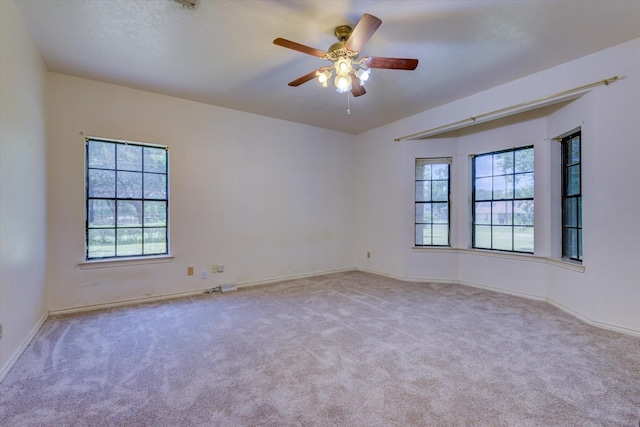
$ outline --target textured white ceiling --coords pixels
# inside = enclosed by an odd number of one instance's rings
[[[16,4],[49,70],[170,95],[257,114],[356,134],[620,43],[640,36],[640,0],[583,1],[579,0],[423,1],[325,0],[321,1],[283,0],[202,0],[196,10],[190,10],[171,0],[15,0]],[[418,58],[420,62],[416,71],[374,70],[366,86],[367,94],[351,100],[351,115],[346,115],[347,97],[312,81],[295,88],[286,83],[330,62],[274,45],[272,40],[281,37],[323,50],[336,41],[333,32],[336,26],[347,24],[354,26],[364,12],[379,17],[383,23],[363,49],[361,55]]]

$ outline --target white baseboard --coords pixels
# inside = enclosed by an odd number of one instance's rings
[[[32,329],[22,344],[3,367],[0,371],[0,384],[29,345],[48,317],[48,313],[44,313],[43,315],[37,323]]]
[[[245,288],[276,283],[286,281],[314,277],[322,275],[355,271],[360,271],[394,279],[405,282],[448,284],[467,286],[539,301],[545,301],[569,314],[590,325],[634,336],[640,336],[640,330],[632,329],[590,319],[550,299],[543,297],[518,291],[510,290],[472,282],[429,278],[419,278],[405,277],[364,268],[347,268],[279,277],[262,280],[236,283],[237,288]],[[52,316],[57,315],[74,313],[128,305],[172,299],[202,294],[206,289],[198,290],[186,291],[152,296],[108,303],[98,304],[51,311],[47,314]],[[25,349],[46,318],[46,315],[26,342]],[[0,373],[0,382],[8,369],[5,367]],[[24,348],[18,351],[21,355]]]
[[[357,271],[373,274],[380,276],[386,277],[401,281],[412,281],[397,275],[382,272],[378,271],[359,267],[360,268],[356,268],[353,270]]]
[[[592,326],[598,327],[604,329],[610,330],[637,337],[640,337],[640,330],[637,330],[616,325],[614,325],[609,323],[596,321],[586,317],[559,303],[550,299],[547,299],[546,302],[563,311],[572,316],[577,318],[582,321]]]
[[[547,301],[544,297],[517,291],[504,289],[482,284],[471,282],[451,280],[444,279],[422,278],[403,277],[379,272],[367,269],[359,268],[356,270],[387,277],[395,279],[403,282],[424,283],[444,284],[461,285],[511,295],[541,301]]]
[[[57,310],[50,310],[48,315],[53,316],[65,314],[70,314],[109,308],[152,302],[174,299],[184,297],[198,295],[202,294],[206,290],[210,288],[196,290],[186,291],[164,294],[153,295],[148,297],[136,298],[105,303],[74,307]]]
[[[206,288],[187,291],[176,292],[172,293],[153,295],[151,296],[96,304],[49,311],[49,315],[53,316],[65,314],[69,314],[123,306],[174,299],[184,297],[199,295],[211,288],[211,286]],[[287,276],[251,282],[238,283],[234,284],[239,288],[270,284],[280,282],[329,274],[345,272],[355,270],[352,268],[347,269],[333,270],[306,274]]]
[[[612,324],[593,320],[559,303],[548,298],[512,290],[508,290],[487,285],[464,281],[447,280],[423,278],[408,278],[361,268],[355,270],[391,278],[405,282],[448,284],[467,286],[520,297],[548,303],[570,315],[590,325],[604,329],[610,330],[632,336],[640,337],[640,330],[633,329]]]
[[[513,290],[509,290],[488,285],[480,284],[472,282],[461,281],[456,282],[461,285],[480,289],[487,290],[499,293],[511,295],[524,298],[529,299],[540,301],[546,301],[545,297],[527,293]]]
[[[256,286],[265,285],[287,281],[295,280],[313,277],[330,274],[342,273],[357,270],[354,268],[348,268],[344,269],[340,269],[318,272],[296,275],[287,276],[255,281],[244,282],[235,284],[239,288],[246,288]]]

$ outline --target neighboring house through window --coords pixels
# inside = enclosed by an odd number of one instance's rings
[[[472,178],[473,182],[472,201],[472,248],[530,253],[534,253],[534,148],[530,146],[476,155],[472,161]]]
[[[415,246],[450,246],[450,173],[451,159],[415,159]]]
[[[168,214],[169,210],[168,185],[168,151],[166,147],[86,137],[86,260],[125,257],[139,257],[168,254]]]

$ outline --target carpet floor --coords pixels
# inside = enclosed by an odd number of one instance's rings
[[[194,297],[50,317],[0,385],[0,426],[639,426],[640,417],[640,339],[588,325],[545,303],[458,285],[408,283],[360,272],[348,272]]]

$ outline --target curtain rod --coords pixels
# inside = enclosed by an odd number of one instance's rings
[[[419,139],[457,129],[486,121],[491,118],[495,119],[511,115],[506,113],[513,113],[527,111],[526,107],[536,106],[536,104],[544,104],[537,107],[545,106],[545,104],[558,102],[569,99],[571,95],[578,95],[579,93],[600,85],[608,85],[620,79],[617,75],[613,77],[550,95],[500,109],[479,115],[427,130],[393,139],[396,142],[409,139]]]

